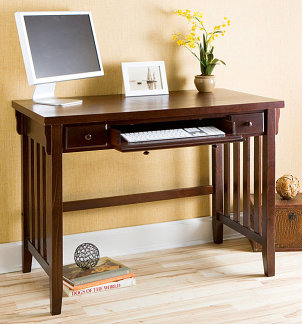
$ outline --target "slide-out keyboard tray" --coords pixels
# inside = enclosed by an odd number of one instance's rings
[[[194,120],[196,121],[191,121],[167,123],[142,124],[138,125],[130,125],[110,126],[110,143],[112,147],[121,152],[127,152],[147,150],[162,149],[183,147],[205,145],[243,141],[245,139],[240,135],[235,135],[232,131],[232,122],[227,121],[225,127],[223,123],[219,124],[218,128],[225,132],[225,136],[196,137],[149,141],[139,142],[127,142],[121,135],[122,133],[129,132],[135,132],[153,130],[180,128],[206,126],[208,125],[218,127],[215,125],[210,125],[210,121]]]

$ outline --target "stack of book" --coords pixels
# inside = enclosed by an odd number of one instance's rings
[[[63,291],[69,296],[73,296],[93,293],[116,288],[128,287],[136,284],[134,274],[130,268],[108,257],[102,257],[94,268],[90,269],[81,269],[75,264],[67,265],[63,267]]]

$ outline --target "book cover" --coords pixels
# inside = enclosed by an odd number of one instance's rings
[[[119,288],[129,287],[137,284],[135,278],[129,278],[105,284],[92,287],[74,291],[70,289],[64,284],[63,287],[63,291],[66,295],[70,297],[75,296],[90,294],[104,291]]]
[[[94,268],[90,269],[83,269],[79,268],[76,264],[67,265],[63,267],[63,279],[75,286],[83,284],[113,277],[116,277],[120,275],[131,273],[131,269],[120,263],[108,257],[102,257]]]
[[[63,279],[63,284],[64,284],[68,287],[73,290],[78,290],[93,287],[97,285],[99,285],[113,282],[125,279],[134,277],[134,273],[132,272],[133,273],[118,276],[116,277],[112,277],[107,279],[103,279],[98,281],[90,282],[88,283],[75,286],[64,280]]]

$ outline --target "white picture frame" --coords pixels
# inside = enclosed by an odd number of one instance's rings
[[[135,96],[162,95],[169,95],[166,73],[164,61],[147,61],[145,62],[125,62],[121,63],[122,69],[124,88],[126,97]]]

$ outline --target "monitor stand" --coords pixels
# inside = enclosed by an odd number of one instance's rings
[[[54,94],[55,88],[56,83],[46,83],[44,84],[37,84],[34,91],[33,96],[33,101],[38,104],[41,104],[55,106],[60,106],[64,107],[78,105],[82,104],[82,100],[72,99],[68,99],[68,98],[64,99],[56,98]]]

